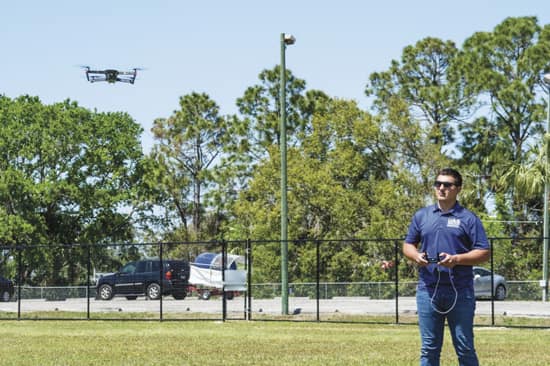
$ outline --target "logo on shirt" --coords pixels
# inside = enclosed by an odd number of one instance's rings
[[[448,218],[447,227],[458,228],[460,227],[460,219],[454,218]]]

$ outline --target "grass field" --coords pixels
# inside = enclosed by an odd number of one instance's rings
[[[220,322],[216,321],[158,322],[140,321],[13,321],[1,321],[0,365],[41,365],[254,365],[376,365],[418,365],[419,343],[418,328],[413,325],[379,325],[293,322],[237,321]],[[536,329],[477,327],[476,332],[476,344],[481,365],[549,365],[550,330]],[[447,332],[442,358],[442,365],[456,365],[456,358]]]

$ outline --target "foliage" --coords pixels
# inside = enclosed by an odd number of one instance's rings
[[[44,249],[51,244],[92,243],[110,243],[133,238],[134,232],[132,220],[133,210],[140,210],[134,187],[140,182],[135,174],[141,155],[139,140],[140,128],[126,113],[101,113],[91,112],[68,100],[64,102],[44,106],[37,97],[23,96],[14,100],[0,96],[0,153],[3,158],[0,164],[0,228],[0,241],[5,245],[30,244],[43,244],[45,248],[36,250],[23,259],[23,279],[32,283],[53,282],[59,284],[65,281],[76,283],[83,281],[82,259],[85,254],[67,247],[56,253]],[[92,255],[98,263],[105,259],[105,251],[94,249]]]
[[[461,128],[465,142],[459,146],[463,155],[462,164],[473,168],[483,178],[484,188],[488,194],[495,195],[502,205],[497,206],[496,213],[500,219],[514,221],[538,220],[541,204],[540,200],[542,183],[541,174],[545,171],[538,157],[543,146],[539,142],[543,134],[544,106],[538,97],[542,90],[541,74],[546,70],[550,53],[550,28],[540,28],[535,17],[522,17],[520,18],[507,18],[491,32],[477,32],[465,41],[459,60],[459,68],[470,89],[478,94],[478,99],[487,106],[479,112],[483,113]],[[518,234],[525,235],[534,234],[520,224]]]
[[[203,191],[208,189],[213,180],[212,172],[222,150],[222,146],[229,141],[225,120],[219,116],[219,106],[205,94],[193,93],[180,98],[180,110],[176,111],[171,117],[156,119],[152,130],[157,142],[151,157],[157,161],[160,171],[157,175],[163,188],[167,192],[171,210],[175,210],[185,231],[187,231],[187,222],[190,215],[192,219],[193,231],[196,238],[201,239],[201,223],[204,209],[202,201]],[[190,239],[187,234],[182,239]]]
[[[463,116],[467,115],[474,101],[472,95],[468,93],[461,78],[453,70],[453,66],[458,50],[452,41],[445,42],[436,38],[428,37],[418,42],[413,46],[407,46],[403,51],[401,62],[393,60],[388,71],[379,73],[373,73],[370,77],[370,84],[366,89],[366,95],[377,95],[374,104],[379,110],[384,111],[388,110],[392,98],[402,99],[408,105],[413,118],[421,120],[426,123],[431,143],[441,146],[454,142],[454,129],[452,123],[460,121]]]
[[[447,166],[457,167],[466,179],[459,201],[482,218],[489,236],[513,238],[500,243],[494,257],[499,271],[534,278],[540,275],[541,243],[521,238],[540,237],[543,212],[542,192],[548,177],[548,137],[544,128],[549,88],[541,82],[541,74],[550,71],[550,25],[541,26],[535,17],[506,18],[491,31],[475,33],[461,45],[429,36],[405,47],[399,59],[391,61],[387,69],[370,74],[364,92],[372,102],[372,111],[364,111],[355,101],[333,98],[322,91],[306,89],[306,81],[286,70],[287,159],[290,272],[294,280],[312,280],[317,242],[327,243],[320,254],[323,278],[333,281],[388,280],[393,274],[379,270],[379,261],[394,258],[394,246],[365,245],[354,241],[359,238],[382,238],[400,241],[415,210],[433,201],[432,180],[437,169]],[[92,249],[94,267],[105,268],[137,256],[133,248],[113,243],[141,240],[161,241],[266,240],[255,253],[255,280],[273,281],[280,275],[279,244],[281,196],[280,65],[260,71],[257,82],[236,99],[237,115],[221,116],[218,105],[205,93],[194,92],[180,97],[178,111],[154,121],[155,146],[144,158],[138,144],[140,128],[126,113],[95,113],[68,101],[47,106],[34,97],[23,96],[14,100],[0,95],[0,239],[4,245],[45,244],[24,257],[25,280],[35,282],[83,282],[82,258],[88,253],[68,245],[54,253],[47,245],[78,243],[109,243],[112,248]],[[185,257],[201,249],[218,250],[207,243],[187,251],[168,245],[168,254]],[[0,256],[2,267],[13,269],[13,252],[6,250]],[[415,276],[407,266],[400,266],[399,276],[407,278]],[[154,250],[137,254],[155,255]]]

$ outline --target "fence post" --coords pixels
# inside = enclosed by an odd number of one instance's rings
[[[317,240],[315,241],[316,245],[316,319],[318,323],[320,320],[320,242],[321,241]]]
[[[159,242],[159,258],[160,266],[159,273],[160,293],[159,306],[160,310],[159,319],[162,323],[163,319],[163,296],[164,290],[163,285],[164,273],[163,252],[163,242]]]
[[[17,284],[18,290],[17,288],[18,296],[17,294],[18,300],[18,312],[17,319],[21,321],[21,286],[22,278],[21,274],[22,270],[22,253],[23,247],[20,245],[16,245],[16,248],[18,252],[18,279]]]
[[[398,273],[399,273],[398,269],[399,265],[399,243],[396,239],[394,242],[394,260],[395,266],[394,264],[395,272],[395,320],[396,324],[399,324],[399,277]]]
[[[226,241],[222,240],[221,242],[222,246],[222,260],[221,267],[222,273],[221,271],[222,281],[222,320],[224,323],[227,317],[227,302],[225,288],[225,271],[226,267],[227,251]]]
[[[91,246],[89,243],[87,246],[87,288],[86,292],[87,300],[87,319],[90,320],[90,285],[91,265]]]
[[[495,324],[495,291],[494,286],[495,280],[494,276],[495,272],[494,260],[493,251],[494,253],[493,246],[494,241],[493,239],[489,239],[489,248],[491,248],[491,252],[490,250],[491,256],[491,325],[494,326]]]
[[[251,274],[251,265],[252,255],[251,242],[250,238],[247,238],[246,242],[245,257],[245,263],[247,271],[247,292],[245,300],[245,308],[246,306],[245,319],[247,320],[251,320],[251,312],[252,314],[251,301],[252,298],[251,293],[252,289],[251,280],[252,279]]]

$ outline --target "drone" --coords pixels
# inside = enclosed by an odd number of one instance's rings
[[[127,83],[134,84],[139,68],[135,68],[130,71],[121,71],[113,69],[99,70],[93,70],[88,66],[84,66],[87,80],[92,83],[97,82],[105,81],[112,84],[118,82],[122,82]]]

